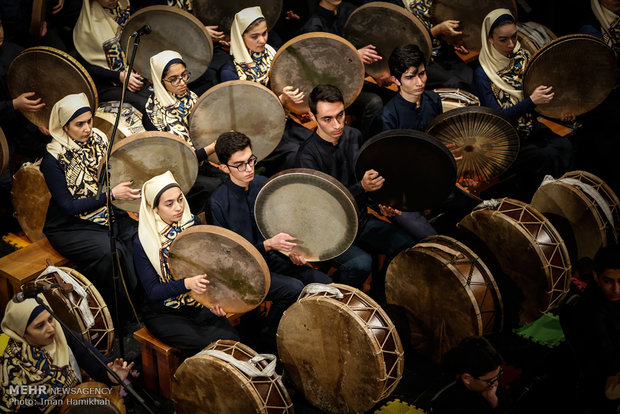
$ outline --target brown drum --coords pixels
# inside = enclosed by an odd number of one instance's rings
[[[462,243],[450,237],[441,235],[424,238],[421,242],[397,255],[388,266],[385,285],[387,303],[404,311],[408,324],[408,330],[411,343],[415,349],[433,359],[439,361],[445,352],[454,347],[464,338],[474,335],[478,336],[501,331],[503,323],[503,306],[500,291],[490,271],[480,257]]]
[[[473,94],[463,90],[455,88],[435,88],[434,92],[438,93],[442,102],[442,108],[444,113],[454,109],[469,106],[480,106],[480,102],[477,96],[473,95]]]
[[[146,180],[170,170],[185,194],[191,189],[195,182],[198,171],[198,164],[195,153],[191,146],[182,139],[171,133],[155,131],[153,132],[142,132],[117,142],[113,145],[110,157],[110,184],[111,188],[122,182],[133,180],[132,188],[141,188]],[[140,200],[129,201],[125,200],[115,200],[111,202],[117,207],[127,211],[139,212]]]
[[[557,180],[547,176],[534,195],[531,205],[543,214],[558,230],[566,244],[573,262],[585,257],[593,258],[597,251],[602,247],[616,243],[618,234],[616,230],[618,215],[618,199],[608,186],[599,178],[591,174],[587,177],[590,183],[581,180],[584,172],[577,171],[566,174]],[[605,195],[601,194],[599,189],[606,187]],[[589,184],[598,184],[598,189]],[[615,204],[616,210],[615,215],[612,209]]]
[[[51,195],[44,178],[43,174],[40,170],[40,164],[40,160],[32,164],[24,164],[13,176],[11,191],[11,197],[15,216],[22,229],[28,238],[33,242],[37,241],[41,238]]]
[[[41,32],[42,26],[45,21],[47,8],[47,0],[32,0],[32,10],[30,26],[29,31],[30,37],[35,40],[39,40],[41,37]]]
[[[213,47],[211,39],[204,25],[195,16],[188,12],[172,6],[148,6],[131,15],[122,31],[120,39],[122,47],[126,48],[129,40],[130,50],[125,51],[129,60],[133,42],[130,38],[131,34],[147,24],[151,27],[151,34],[141,37],[140,45],[136,54],[134,65],[134,69],[144,77],[152,79],[150,71],[150,58],[161,51],[172,50],[180,53],[193,79],[199,78],[206,70],[213,56]]]
[[[74,269],[63,267],[58,268],[65,273],[64,277],[53,272],[53,268],[47,268],[51,272],[40,276],[36,279],[23,285],[22,290],[59,283],[70,283],[73,287],[73,291],[66,293],[56,288],[44,292],[44,296],[60,319],[67,324],[69,328],[79,333],[105,355],[111,355],[114,343],[114,328],[112,318],[105,302],[96,288],[86,277]]]
[[[399,336],[391,320],[375,301],[362,292],[347,285],[335,284],[328,285],[310,284],[304,290],[297,301],[286,310],[279,324],[277,336],[278,352],[285,370],[295,388],[303,394],[306,400],[321,410],[330,413],[356,413],[368,411],[379,401],[389,396],[401,379],[404,366],[404,355]]]
[[[496,9],[501,8],[509,9],[517,21],[517,8],[515,0],[433,0],[431,7],[431,18],[434,26],[446,20],[456,20],[460,21],[460,25],[459,30],[464,33],[457,37],[450,37],[446,38],[447,42],[451,44],[461,43],[471,52],[481,50],[481,29],[485,16],[490,12]]]
[[[451,144],[462,149],[457,155],[464,157],[456,162],[458,170],[458,179],[469,178],[479,181],[485,181],[497,177],[507,170],[517,157],[520,144],[518,132],[512,120],[499,111],[491,108],[470,106],[455,109],[437,116],[426,128],[426,132],[447,145]]]
[[[8,166],[9,162],[9,156],[10,154],[7,139],[1,127],[0,130],[0,169],[1,173],[5,173],[4,172]]]
[[[282,0],[231,0],[227,1],[215,0],[193,0],[193,14],[206,26],[217,25],[219,30],[229,34],[235,14],[246,8],[256,6],[260,6],[269,30],[273,28],[279,19],[282,8]]]
[[[535,22],[527,22],[525,23],[517,23],[517,39],[520,43],[521,47],[529,51],[531,55],[534,55],[539,49],[552,40],[556,39],[557,37],[550,29],[543,25]]]
[[[249,413],[272,414],[294,414],[291,399],[278,374],[272,371],[274,365],[270,355],[257,354],[253,349],[239,342],[228,340],[218,340],[194,356],[186,359],[173,375],[172,392],[175,409],[178,414]]]
[[[304,114],[309,112],[308,97],[314,87],[323,83],[331,84],[339,88],[343,95],[345,107],[353,103],[360,93],[363,87],[365,74],[364,65],[356,48],[346,40],[339,36],[323,32],[314,32],[298,36],[285,43],[277,52],[272,62],[270,74],[271,88],[277,95],[281,94],[284,88],[289,85],[299,89],[305,93],[303,104],[290,104],[289,109],[298,114]]]
[[[530,96],[536,88],[541,85],[553,86],[554,97],[550,103],[535,106],[536,111],[545,116],[558,119],[567,114],[581,115],[593,109],[603,102],[615,85],[617,73],[617,62],[613,50],[604,42],[593,36],[580,34],[574,34],[557,38],[544,46],[534,54],[526,67],[523,79],[523,90],[525,96]],[[576,81],[582,79],[587,79],[596,73],[596,82]]]
[[[254,215],[259,229],[263,236],[268,239],[282,232],[287,233],[296,238],[297,247],[293,250],[309,261],[319,261],[328,260],[338,256],[348,249],[357,235],[358,221],[358,213],[356,201],[347,189],[339,181],[328,175],[315,170],[298,168],[283,171],[270,178],[261,189],[256,199]]]
[[[123,399],[120,394],[119,387],[111,387],[103,383],[92,381],[87,381],[74,387],[73,392],[66,395],[60,414],[80,414],[88,412],[90,414],[126,414],[126,408]]]
[[[271,153],[279,143],[284,132],[286,117],[281,103],[277,96],[267,88],[259,83],[242,80],[236,80],[222,83],[210,89],[201,96],[194,106],[189,119],[189,128],[192,141],[197,148],[204,147],[216,141],[220,134],[233,130],[243,133],[252,139],[252,151],[261,160]],[[218,161],[215,154],[209,158],[213,161]]]
[[[432,42],[428,31],[422,22],[411,13],[402,7],[386,2],[373,2],[357,8],[349,17],[343,29],[343,37],[352,43],[358,49],[371,44],[375,46],[377,52],[383,59],[369,65],[365,65],[366,72],[376,78],[381,79],[386,79],[390,77],[390,72],[388,64],[389,57],[395,48],[408,44],[415,44],[419,46],[426,58],[426,65],[430,60],[432,49]]]
[[[518,300],[518,303],[509,303],[504,285],[500,284],[505,309],[510,305],[518,309],[520,324],[530,323],[552,308],[557,306],[568,290],[571,274],[571,266],[568,252],[560,235],[551,223],[539,212],[531,206],[517,200],[505,198],[497,200],[488,200],[459,222],[457,227],[473,237],[468,245],[477,250],[488,265],[487,255],[483,256],[482,251],[490,253],[489,260],[497,262],[501,271],[510,281],[517,294],[511,296],[510,300]],[[498,277],[493,268],[495,279]]]
[[[382,132],[364,143],[358,153],[355,162],[355,170],[357,178],[361,180],[366,170],[374,169],[385,178],[383,187],[369,194],[375,201],[401,210],[412,211],[419,211],[435,207],[446,199],[452,191],[456,183],[456,164],[450,151],[438,140],[424,132],[412,130],[391,130]]]
[[[122,139],[134,134],[145,131],[142,121],[142,113],[136,109],[129,103],[123,103],[123,107],[116,134],[115,139]],[[103,132],[111,141],[111,136],[118,111],[120,101],[102,102],[94,113],[93,126]]]
[[[172,275],[177,280],[206,273],[209,283],[206,293],[199,295],[193,292],[190,293],[193,298],[207,307],[218,305],[228,313],[242,313],[250,311],[262,303],[270,288],[270,273],[266,262],[258,250],[248,241],[241,236],[230,230],[221,227],[208,225],[198,225],[184,230],[171,245],[169,251],[169,264]]]
[[[7,84],[10,94],[13,99],[25,92],[36,92],[32,99],[42,98],[46,105],[40,110],[36,112],[21,111],[24,116],[35,125],[48,127],[50,114],[54,104],[67,95],[79,93],[85,93],[88,98],[92,108],[96,108],[98,104],[98,96],[94,82],[84,67],[74,58],[60,50],[49,47],[37,46],[25,50],[16,57],[9,67],[7,75]]]

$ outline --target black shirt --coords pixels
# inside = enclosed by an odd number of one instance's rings
[[[301,34],[312,32],[326,32],[342,36],[343,29],[346,22],[351,14],[356,8],[356,6],[347,2],[342,2],[338,8],[336,14],[332,11],[319,6],[304,25],[301,30]]]
[[[420,99],[420,105],[418,108],[416,103],[409,102],[402,97],[400,93],[393,97],[383,108],[381,116],[382,126],[383,131],[395,129],[411,129],[424,131],[428,124],[438,115],[442,113],[442,103],[439,95],[432,91],[424,91]]]

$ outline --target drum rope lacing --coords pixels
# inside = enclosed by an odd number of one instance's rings
[[[79,295],[82,299],[79,304],[79,308],[87,328],[90,329],[95,325],[94,317],[88,303],[87,297],[87,293],[83,287],[70,275],[58,267],[53,266],[49,266],[35,279],[38,279],[51,273],[57,273],[64,282],[69,284],[73,287],[73,291]]]
[[[277,360],[275,355],[271,354],[259,354],[255,356],[247,361],[243,361],[239,360],[233,356],[222,351],[216,350],[203,350],[197,354],[197,356],[206,355],[215,357],[231,364],[245,374],[252,378],[261,377],[271,377],[275,372],[276,364]],[[263,361],[270,361],[263,369],[258,364]]]

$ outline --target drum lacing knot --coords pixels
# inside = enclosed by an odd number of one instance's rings
[[[272,354],[259,354],[255,356],[247,361],[242,361],[237,359],[233,356],[222,351],[216,350],[203,350],[196,355],[209,355],[229,363],[251,378],[260,377],[270,377],[275,373],[276,363],[276,356]],[[263,361],[271,361],[263,368],[259,367],[259,363]]]
[[[308,295],[313,295],[323,293],[327,293],[334,296],[339,300],[344,298],[344,294],[337,288],[333,286],[325,284],[319,283],[310,283],[304,287],[299,297],[300,298],[304,297]]]

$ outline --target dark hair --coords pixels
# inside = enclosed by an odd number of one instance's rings
[[[494,21],[489,30],[488,37],[491,38],[495,29],[503,26],[509,24],[515,24],[515,21],[513,16],[509,14],[504,14],[502,15],[501,15]]]
[[[253,29],[258,26],[261,22],[266,21],[264,17],[260,17],[255,20],[246,28],[242,34],[242,35]]]
[[[164,192],[171,188],[180,188],[180,185],[176,183],[169,183],[160,190],[154,198],[153,207],[157,207],[159,206],[159,202],[161,197]]]
[[[390,56],[388,63],[391,75],[393,75],[399,82],[403,74],[411,67],[417,69],[420,65],[425,64],[425,55],[417,45],[413,44],[408,44],[397,47]]]
[[[462,374],[467,373],[476,378],[494,370],[503,363],[503,358],[499,353],[486,338],[478,336],[464,338],[457,346],[446,353],[443,358],[443,363],[445,368],[457,374]]]
[[[89,107],[82,107],[75,111],[73,114],[62,127],[69,126],[70,122],[72,121],[79,116],[87,112],[91,112],[91,108]]]
[[[236,131],[229,131],[221,134],[217,139],[215,146],[215,151],[220,163],[227,164],[233,154],[238,151],[241,151],[248,147],[252,148],[250,138],[244,134]]]
[[[332,85],[328,84],[320,84],[314,87],[309,96],[308,101],[309,106],[312,113],[316,115],[316,110],[318,102],[322,101],[331,103],[338,102],[342,102],[344,105],[344,99],[342,94],[340,90],[336,87]]]
[[[620,269],[620,245],[613,245],[600,248],[596,254],[594,258],[594,269],[599,277],[606,269]]]
[[[162,82],[164,77],[165,78],[170,67],[174,64],[180,63],[181,64],[185,67],[187,67],[187,66],[183,60],[178,58],[174,58],[167,63],[162,72]]]

